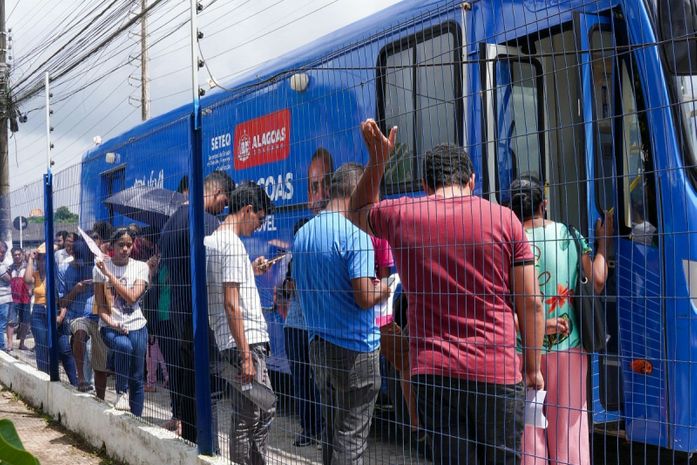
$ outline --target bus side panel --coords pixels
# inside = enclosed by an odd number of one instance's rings
[[[204,163],[211,169],[228,169],[235,182],[252,181],[262,186],[274,203],[277,210],[275,214],[267,216],[266,223],[252,237],[243,239],[252,259],[261,255],[271,258],[292,246],[293,227],[297,221],[310,216],[307,204],[307,171],[312,156],[321,147],[331,154],[335,168],[348,161],[365,163],[367,158],[363,152],[355,149],[362,147],[356,128],[361,119],[368,114],[356,94],[340,73],[321,71],[308,72],[311,81],[308,88],[302,95],[290,90],[287,79],[239,101],[235,100],[213,109],[203,119]],[[275,145],[285,146],[282,160],[263,162],[239,169],[240,157],[246,157],[244,144],[258,145],[269,130],[257,134],[253,126],[246,131],[246,139],[239,130],[253,120],[266,130],[269,126],[263,119],[280,113],[287,114],[268,124],[276,128],[269,131],[285,131],[285,140]],[[274,302],[274,288],[282,281],[286,267],[284,260],[267,274],[256,279],[264,308],[271,308]],[[216,138],[229,139],[230,146],[214,150]]]
[[[110,192],[106,187],[116,172],[123,170],[119,184],[119,189],[140,185],[163,187],[175,191],[181,178],[187,173],[188,160],[191,155],[191,127],[190,118],[184,118],[170,123],[166,123],[143,134],[111,144],[104,144],[87,160],[83,162],[81,180],[80,222],[83,228],[91,228],[95,221],[109,219],[109,211],[103,202]],[[132,220],[116,214],[113,219],[114,226],[132,223]],[[107,153],[114,153],[114,163],[107,163]]]
[[[604,386],[607,390],[624,389],[624,402],[625,424],[627,436],[633,440],[664,446],[668,445],[667,423],[663,420],[668,417],[665,387],[665,346],[661,300],[661,270],[659,253],[657,248],[621,240],[617,252],[617,266],[616,270],[617,282],[620,359],[623,369],[623,386]],[[630,369],[633,360],[649,360],[653,366],[653,371],[649,374],[636,373]]]
[[[659,222],[664,229],[659,236],[665,277],[661,292],[664,311],[665,355],[664,359],[667,376],[667,415],[659,420],[669,426],[669,438],[658,438],[645,437],[634,431],[627,433],[630,439],[654,444],[667,445],[677,450],[692,452],[697,451],[697,394],[694,388],[697,383],[697,371],[693,366],[697,359],[697,309],[690,303],[688,286],[683,266],[683,260],[695,260],[697,256],[697,241],[691,240],[697,227],[697,198],[683,164],[675,126],[670,112],[671,104],[658,49],[653,47],[642,47],[635,52],[647,102],[649,124],[652,131],[652,144],[656,153],[656,164],[659,196]],[[642,2],[623,1],[632,44],[656,43],[652,25]],[[625,375],[629,368],[625,366]]]

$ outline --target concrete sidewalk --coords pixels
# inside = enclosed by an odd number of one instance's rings
[[[88,445],[82,442],[79,437],[71,433],[55,422],[49,422],[47,418],[31,409],[14,394],[4,386],[0,385],[0,418],[12,420],[25,448],[38,458],[42,465],[109,465],[118,463],[101,456]]]

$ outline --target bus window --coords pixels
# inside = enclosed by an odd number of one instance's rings
[[[516,177],[532,177],[544,183],[543,156],[544,143],[540,110],[542,82],[540,65],[533,61],[507,58],[496,62],[495,66],[496,106],[496,142],[497,181],[500,191],[499,201],[504,205],[509,201],[508,186]]]
[[[431,29],[384,48],[380,55],[378,67],[379,99],[378,106],[383,129],[399,125],[400,135],[395,152],[387,166],[384,180],[386,192],[391,193],[420,190],[421,160],[424,153],[439,144],[461,144],[459,127],[462,113],[461,92],[461,66],[459,66],[459,30],[453,25],[448,24]]]
[[[663,45],[665,60],[670,72],[679,75],[692,75],[697,74],[697,44],[695,44],[694,37],[697,32],[697,0],[658,0],[658,11],[660,40]]]
[[[383,101],[385,126],[389,128],[395,126],[400,127],[400,136],[395,151],[385,174],[385,181],[387,185],[397,185],[411,182],[414,177],[414,142],[411,136],[414,132],[413,67],[413,54],[411,50],[406,50],[388,55],[386,62],[384,96]]]
[[[641,90],[638,82],[634,82],[634,72],[628,69],[627,62],[623,61],[621,67],[622,139],[622,191],[623,199],[622,226],[625,231],[630,231],[629,238],[635,242],[647,245],[656,245],[656,212],[654,202],[655,197],[651,186],[652,180],[647,172],[653,172],[650,151],[645,143],[648,138],[643,132],[647,131],[646,123],[640,115],[637,94]]]
[[[125,189],[125,168],[124,166],[102,173],[102,194],[103,192],[102,200],[106,199],[124,189]],[[115,214],[113,205],[109,204],[106,207],[107,215],[105,219],[114,224],[113,222]]]
[[[599,211],[606,211],[616,205],[615,194],[613,186],[614,166],[613,107],[615,60],[616,55],[614,37],[611,31],[597,28],[590,32],[591,61],[593,85],[593,131],[595,139],[594,149],[596,203]]]

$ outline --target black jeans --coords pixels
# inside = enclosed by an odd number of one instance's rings
[[[322,420],[321,405],[319,401],[319,394],[316,389],[314,378],[310,364],[308,334],[306,330],[290,327],[285,327],[284,331],[286,351],[292,374],[294,399],[303,434],[308,437],[319,437],[322,430]]]
[[[432,439],[433,465],[453,464],[472,465],[485,464],[516,465],[521,462],[521,440],[524,427],[524,388],[522,384],[504,385],[470,381],[462,379],[430,375],[419,375],[412,378],[413,385],[416,390],[419,412]]]

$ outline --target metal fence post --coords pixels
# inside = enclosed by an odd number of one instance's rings
[[[54,239],[52,184],[53,180],[50,168],[44,176],[44,209],[45,243],[46,250],[45,261],[46,270],[45,277],[45,285],[48,315],[48,336],[50,371],[50,377],[51,381],[59,381],[59,357],[58,336],[56,320],[56,306],[55,273],[55,260],[53,252]]]
[[[198,83],[198,30],[197,26],[198,0],[191,0],[190,9],[191,19],[190,23],[192,87],[192,152],[189,162],[189,206],[191,259],[192,313],[194,336],[194,359],[197,435],[198,452],[205,455],[213,455],[213,449],[211,390],[209,360],[209,345],[205,255],[205,250],[203,242],[204,236],[203,167],[201,143],[199,90]]]

